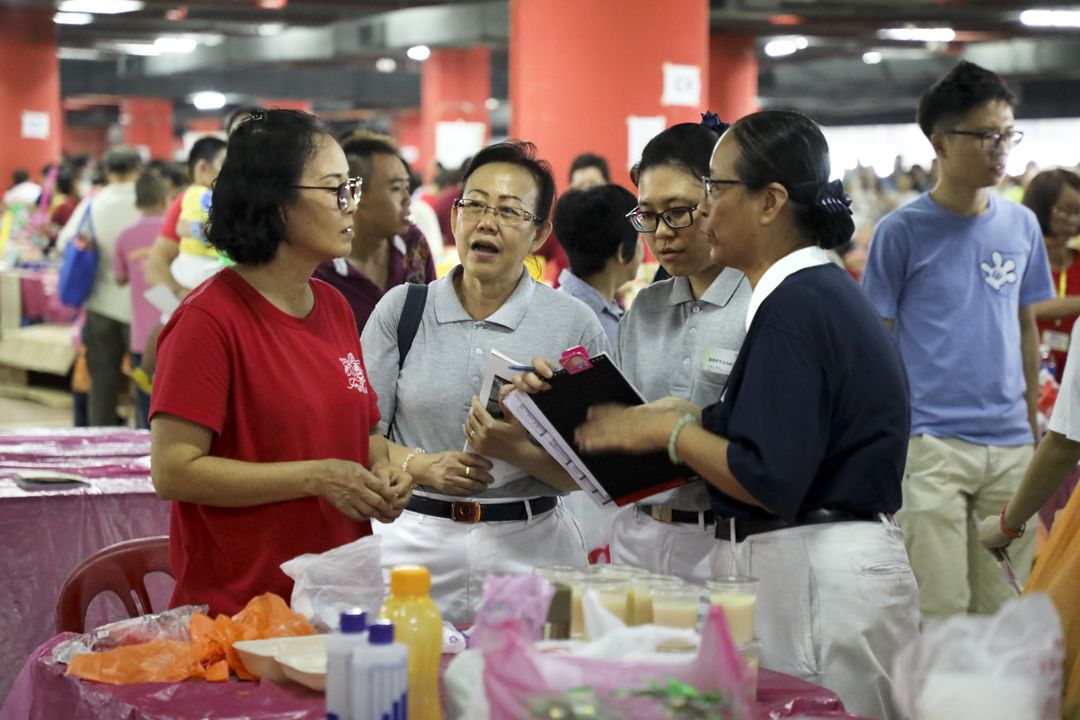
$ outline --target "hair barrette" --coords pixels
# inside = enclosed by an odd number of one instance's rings
[[[852,214],[850,207],[852,200],[851,196],[845,191],[842,181],[838,179],[827,183],[819,189],[815,198],[815,205],[828,213],[833,214],[843,213]]]
[[[717,114],[707,110],[705,113],[701,113],[701,125],[715,130],[718,132],[723,132],[731,125],[722,121]]]

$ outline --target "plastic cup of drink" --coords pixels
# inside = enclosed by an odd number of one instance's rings
[[[544,577],[553,583],[560,583],[571,588],[571,621],[570,634],[571,638],[580,638],[584,636],[584,619],[582,602],[584,582],[591,578],[586,567],[580,567],[555,565],[534,568],[534,573]]]
[[[692,629],[696,628],[702,592],[700,588],[692,586],[685,585],[676,587],[665,586],[653,587],[650,592],[652,601],[653,624],[662,626]]]
[[[716,578],[706,583],[706,591],[711,605],[722,607],[733,641],[737,645],[750,642],[754,639],[753,625],[759,581],[755,578],[740,576]]]
[[[591,577],[584,584],[585,589],[594,591],[601,606],[626,624],[628,618],[630,582],[626,579],[601,577]]]
[[[592,565],[593,572],[601,577],[608,577],[624,579],[630,579],[636,577],[649,575],[651,572],[645,569],[627,565],[605,564]]]
[[[654,623],[651,591],[653,588],[680,587],[685,586],[685,581],[681,578],[674,576],[647,575],[643,576],[635,576],[630,579],[631,586],[630,595],[630,625],[643,625]]]
[[[758,675],[761,648],[761,644],[759,640],[751,640],[751,641],[737,645],[737,649],[740,653],[747,664],[752,674],[754,687],[756,688]]]

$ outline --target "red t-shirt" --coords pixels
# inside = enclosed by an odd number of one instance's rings
[[[1076,317],[1070,317],[1038,322],[1040,342],[1049,346],[1056,365],[1056,379],[1060,382],[1070,347],[1062,350],[1067,347]],[[1074,252],[1072,264],[1064,271],[1065,275],[1064,284],[1062,284],[1061,271],[1051,267],[1053,285],[1056,297],[1080,295],[1080,252]]]
[[[179,243],[180,237],[176,229],[177,224],[181,211],[184,192],[179,192],[164,216],[159,234],[176,242]]]
[[[337,458],[368,465],[368,440],[379,419],[376,394],[367,379],[353,313],[340,293],[320,280],[309,281],[316,299],[310,316],[298,319],[280,311],[233,271],[227,268],[191,293],[173,315],[161,334],[150,416],[164,412],[202,425],[215,432],[208,454],[219,457],[262,463]],[[174,501],[170,526],[170,559],[176,582],[170,606],[208,602],[212,613],[236,613],[254,596],[269,591],[289,600],[293,583],[279,568],[280,563],[304,553],[320,553],[370,534],[370,522],[354,522],[321,498],[311,497],[237,509]]]

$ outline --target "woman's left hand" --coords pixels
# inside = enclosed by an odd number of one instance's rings
[[[390,522],[398,517],[404,510],[411,496],[413,482],[410,474],[401,470],[390,463],[382,463],[372,466],[372,473],[378,478],[387,482],[394,499],[391,503],[391,511],[377,518],[380,522]]]
[[[642,454],[666,448],[668,438],[679,415],[676,411],[648,404],[631,407],[611,404],[592,406],[588,412],[587,420],[575,430],[575,442],[581,450],[588,453],[619,452]]]
[[[472,400],[472,406],[464,425],[464,432],[469,442],[483,455],[513,463],[515,457],[524,445],[529,443],[528,434],[522,425],[503,406],[504,420],[493,418],[478,397],[474,396]]]

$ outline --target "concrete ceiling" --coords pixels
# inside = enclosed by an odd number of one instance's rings
[[[188,102],[196,90],[217,89],[238,105],[257,97],[310,97],[317,112],[334,112],[353,108],[390,109],[419,104],[419,64],[404,57],[409,46],[454,47],[487,46],[493,48],[492,97],[506,99],[506,47],[509,37],[507,0],[433,2],[429,0],[289,0],[278,10],[262,8],[275,0],[147,0],[143,11],[113,16],[99,16],[90,26],[59,26],[62,91],[64,97],[138,95],[174,98],[180,118],[197,113]],[[963,56],[1005,74],[1022,99],[1021,116],[1080,115],[1080,30],[1035,30],[1019,24],[1019,13],[1033,3],[994,0],[763,0],[711,0],[710,29],[751,33],[764,41],[784,34],[807,37],[807,47],[794,55],[773,59],[760,52],[760,97],[764,107],[794,107],[830,123],[910,120],[918,94]],[[184,35],[199,38],[200,46],[193,53],[138,57],[123,53],[116,43],[149,43],[161,35]],[[957,32],[954,42],[933,44],[886,41],[875,36],[880,27],[949,26]],[[0,0],[0,5],[51,10],[52,0]],[[394,73],[377,72],[376,60],[389,57],[397,61]],[[880,52],[883,61],[872,65],[862,62],[864,51]],[[1072,7],[1074,2],[1039,1],[1038,7]],[[96,59],[65,59],[94,52]]]

